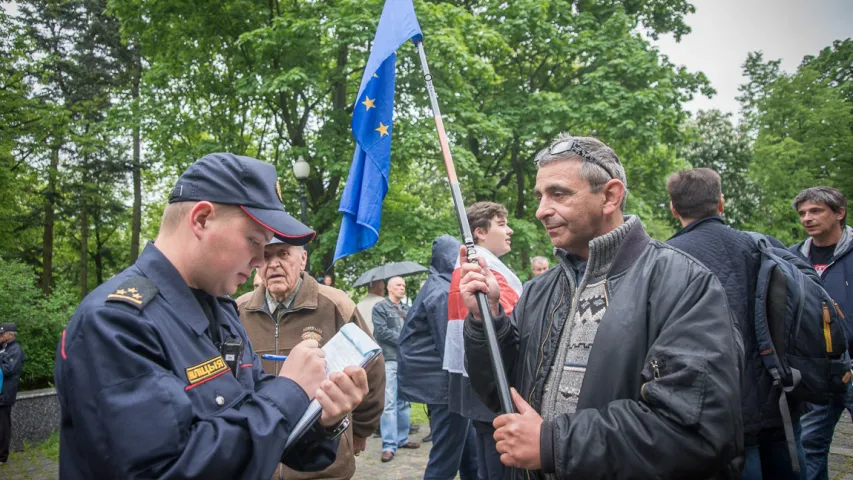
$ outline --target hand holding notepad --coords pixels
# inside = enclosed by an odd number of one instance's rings
[[[335,372],[342,372],[346,367],[353,366],[364,368],[381,353],[381,349],[370,336],[363,331],[356,325],[351,323],[344,326],[323,348],[326,355],[326,370],[327,376]],[[292,430],[285,446],[285,454],[320,417],[322,413],[322,408],[318,400],[314,399]]]

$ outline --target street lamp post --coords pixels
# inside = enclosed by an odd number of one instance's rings
[[[304,160],[304,158],[300,155],[293,166],[293,172],[300,185],[301,220],[303,224],[308,225],[307,218],[307,200],[305,192],[305,183],[310,173],[310,164]],[[306,243],[305,248],[306,252],[308,252],[308,246]],[[308,268],[308,264],[306,261],[306,268]]]

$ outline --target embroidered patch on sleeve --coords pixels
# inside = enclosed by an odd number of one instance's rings
[[[191,387],[216,377],[231,370],[221,356],[217,356],[194,366],[188,367],[185,369],[188,381]]]

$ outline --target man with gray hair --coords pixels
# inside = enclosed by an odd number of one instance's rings
[[[549,267],[549,262],[547,258],[543,256],[536,256],[531,259],[531,266],[533,277],[537,277],[547,271]]]
[[[820,275],[826,292],[839,304],[844,317],[849,319],[853,313],[853,290],[848,281],[848,272],[853,272],[853,255],[849,255],[853,247],[853,228],[846,226],[846,198],[836,189],[824,186],[806,188],[796,196],[792,205],[797,212],[801,223],[809,237],[792,247],[791,251],[810,263]],[[827,405],[811,405],[809,411],[801,417],[803,447],[806,457],[806,469],[809,480],[828,479],[828,454],[835,427],[845,408],[853,415],[853,388],[843,397]],[[853,333],[848,322],[842,322],[848,342],[848,350],[853,351]]]
[[[465,353],[473,389],[495,412],[500,408],[484,331],[474,293],[486,293],[517,413],[503,414],[495,420],[497,448],[505,465],[516,468],[515,478],[573,478],[596,479],[645,478],[737,478],[736,458],[742,452],[738,337],[726,303],[725,291],[712,272],[685,254],[649,237],[636,216],[623,216],[627,187],[625,171],[613,150],[595,138],[562,135],[536,156],[538,171],[534,193],[539,202],[536,214],[548,233],[556,250],[558,266],[531,280],[509,318],[500,305],[498,283],[481,258],[480,265],[465,262],[465,249],[459,250],[464,276],[459,289],[471,313],[465,320]]]
[[[303,246],[289,244],[274,237],[264,248],[263,263],[258,272],[264,281],[255,290],[237,298],[240,318],[256,354],[290,355],[293,348],[304,340],[315,340],[323,346],[346,324],[355,324],[364,331],[368,330],[354,303],[344,291],[315,282],[305,271],[307,253]],[[366,448],[366,439],[378,426],[383,406],[383,393],[385,385],[384,362],[380,357],[366,368],[369,391],[361,403],[352,411],[350,425],[344,430],[334,463],[322,470],[313,472],[299,472],[281,463],[271,479],[307,480],[311,479],[340,480],[352,478],[356,467],[355,456]],[[262,359],[264,371],[273,372],[280,370],[280,361]]]

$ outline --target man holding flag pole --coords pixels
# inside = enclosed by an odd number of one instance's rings
[[[421,32],[411,0],[386,0],[356,99],[352,123],[356,146],[352,164],[339,207],[343,216],[333,261],[372,247],[377,242],[380,228],[382,202],[388,190],[395,78],[396,49],[406,41],[413,40],[417,47],[427,86],[455,209],[467,255],[467,262],[478,262],[472,233],[468,222],[460,189],[427,63]],[[507,414],[514,412],[503,364],[485,293],[477,295],[478,308],[483,320],[485,335],[490,346],[488,351],[502,411]]]

